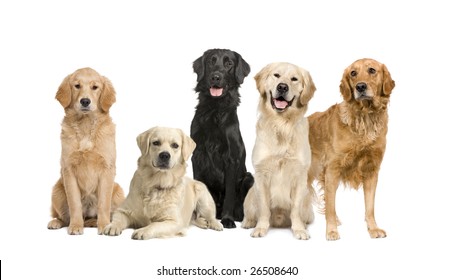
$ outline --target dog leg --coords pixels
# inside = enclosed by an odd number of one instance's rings
[[[270,224],[271,211],[270,210],[270,199],[268,191],[270,188],[270,186],[264,186],[262,183],[263,181],[270,182],[269,178],[262,180],[261,175],[259,176],[257,175],[255,186],[257,188],[256,192],[262,194],[257,196],[257,201],[258,217],[256,226],[251,235],[253,237],[263,237],[267,234]]]
[[[215,212],[216,210],[215,203],[206,186],[200,183],[196,183],[196,193],[198,193],[199,199],[198,199],[195,211],[195,219],[191,220],[193,224],[201,228],[207,229],[207,228],[219,231],[223,230],[223,225],[216,220]]]
[[[255,187],[252,187],[248,192],[245,198],[244,203],[244,216],[243,220],[241,224],[241,227],[247,229],[256,227],[257,221],[256,204],[256,200]]]
[[[81,197],[80,191],[75,176],[71,170],[64,170],[63,173],[64,186],[67,198],[69,208],[70,220],[68,228],[68,234],[73,235],[79,235],[83,234],[83,226],[84,224]]]
[[[47,224],[48,229],[59,229],[65,227],[69,225],[69,212],[67,199],[63,183],[61,177],[54,186],[52,191],[52,195],[51,199],[52,203],[51,210],[51,216],[55,219],[53,219]]]
[[[325,177],[325,185],[324,187],[325,191],[324,195],[325,201],[326,234],[326,240],[337,240],[341,238],[338,232],[337,225],[337,217],[335,207],[336,192],[339,184],[339,178],[334,174],[328,170],[326,170]]]
[[[98,200],[97,211],[98,211],[97,216],[97,222],[98,234],[102,234],[104,229],[106,225],[110,223],[110,215],[112,199],[114,184],[113,175],[111,175],[109,171],[107,171],[100,175],[99,185],[97,191]]]
[[[365,218],[367,225],[368,231],[371,238],[381,238],[386,237],[386,232],[378,227],[376,221],[375,222],[374,210],[375,196],[377,184],[377,174],[370,179],[365,181],[363,186],[364,190],[365,206]]]
[[[183,232],[183,228],[180,222],[172,220],[173,221],[168,221],[156,222],[152,223],[145,227],[140,228],[134,231],[132,235],[132,239],[139,240],[145,240],[153,238],[158,238],[169,237],[179,235]]]
[[[123,230],[127,228],[131,223],[131,217],[124,212],[126,211],[122,209],[118,209],[113,213],[112,222],[106,226],[104,228],[102,232],[105,235],[113,236],[117,236],[121,234]]]
[[[224,228],[236,228],[234,217],[234,209],[236,197],[236,186],[237,170],[236,170],[238,163],[228,163],[225,172],[225,197],[223,203],[223,207],[221,215],[221,222]]]
[[[305,207],[304,203],[304,199],[306,196],[310,195],[307,188],[307,183],[306,176],[300,176],[300,181],[296,183],[296,185],[294,188],[293,198],[291,210],[290,214],[291,224],[291,228],[293,232],[294,237],[301,240],[307,240],[311,237],[305,227],[305,223],[302,220],[302,212]]]

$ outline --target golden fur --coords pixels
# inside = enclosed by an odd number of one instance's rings
[[[113,236],[118,235],[126,228],[134,228],[132,239],[145,239],[167,237],[183,235],[191,222],[201,228],[208,228],[221,231],[224,227],[215,219],[216,213],[214,201],[205,185],[198,181],[185,177],[186,169],[186,162],[195,148],[195,142],[179,129],[159,127],[155,127],[144,132],[137,137],[137,143],[142,153],[138,161],[138,167],[131,182],[129,193],[125,201],[113,214],[112,223],[105,228],[104,234]]]
[[[82,234],[84,226],[97,227],[99,234],[110,221],[111,213],[124,199],[123,191],[118,184],[114,182],[116,167],[115,127],[109,114],[109,109],[115,101],[115,91],[110,81],[90,68],[84,68],[76,71],[65,78],[57,91],[56,98],[65,109],[65,115],[62,123],[61,140],[62,149],[61,156],[61,177],[53,188],[51,214],[54,219],[48,223],[48,229],[57,229],[68,225],[68,233],[72,235]]]
[[[243,228],[255,228],[251,234],[252,238],[265,236],[270,226],[275,227],[291,227],[294,235],[298,239],[309,239],[309,234],[305,226],[314,220],[312,204],[312,191],[311,186],[307,185],[307,173],[310,166],[311,156],[308,137],[308,122],[304,115],[307,110],[307,104],[312,97],[316,89],[311,77],[307,71],[295,65],[287,63],[271,63],[262,69],[255,77],[257,88],[260,94],[260,98],[258,110],[260,114],[256,126],[256,140],[252,156],[252,160],[255,170],[255,185],[249,190],[244,203],[244,219],[242,223]]]
[[[366,211],[365,216],[369,233],[372,238],[386,237],[386,232],[377,226],[374,215],[374,202],[379,170],[385,151],[388,116],[387,108],[391,92],[395,85],[386,66],[372,59],[359,59],[346,68],[341,81],[340,88],[344,101],[330,107],[326,112],[318,112],[309,116],[310,132],[309,136],[312,153],[312,163],[309,174],[308,184],[312,184],[314,179],[318,180],[322,188],[325,205],[326,229],[326,239],[331,240],[336,240],[340,238],[337,228],[338,220],[335,209],[335,194],[340,182],[356,189],[363,185]]]

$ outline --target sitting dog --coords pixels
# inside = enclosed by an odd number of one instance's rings
[[[334,105],[324,112],[317,112],[309,116],[310,131],[309,136],[312,154],[312,162],[309,174],[309,185],[317,178],[324,193],[326,228],[326,240],[336,240],[340,238],[337,227],[340,222],[336,214],[335,205],[336,190],[341,182],[355,189],[363,186],[365,201],[365,218],[370,236],[374,238],[386,237],[386,232],[378,227],[375,220],[374,211],[375,194],[380,166],[385,152],[388,117],[387,108],[391,92],[396,85],[385,65],[372,59],[360,59],[351,64],[344,71],[340,86],[340,91],[344,100],[339,104]]]
[[[305,226],[314,220],[312,201],[313,193],[311,186],[307,184],[307,175],[311,159],[311,155],[308,137],[308,122],[304,115],[307,110],[307,106],[316,89],[309,72],[298,66],[287,63],[271,63],[262,69],[255,77],[258,90],[260,94],[260,100],[258,108],[259,116],[256,127],[256,140],[252,156],[252,160],[255,170],[255,184],[249,191],[244,203],[244,219],[242,223],[243,228],[254,228],[251,237],[264,237],[270,227],[291,227],[294,237],[298,239],[309,239],[309,234]]]
[[[48,223],[48,229],[57,229],[68,226],[68,234],[75,235],[83,234],[83,227],[97,227],[99,235],[110,221],[112,211],[117,208],[124,199],[124,193],[118,184],[114,182],[116,171],[115,127],[109,114],[109,109],[115,101],[115,91],[110,81],[90,68],[84,68],[76,71],[65,78],[57,91],[56,98],[65,109],[65,116],[62,123],[61,138],[62,149],[61,158],[61,176],[53,188],[51,214],[54,219]]]
[[[246,61],[236,52],[224,49],[209,49],[201,57],[194,61],[193,68],[197,76],[197,84],[195,89],[198,94],[199,100],[191,126],[191,136],[197,145],[192,157],[193,174],[194,178],[206,184],[216,204],[217,216],[225,228],[236,228],[235,221],[243,221],[243,203],[246,195],[254,181],[253,177],[246,169],[245,161],[246,157],[246,152],[240,129],[237,112],[237,108],[240,102],[240,96],[238,90],[244,79],[250,73],[250,68]]]
[[[205,185],[200,182],[184,176],[186,172],[186,162],[195,147],[195,143],[179,129],[159,127],[155,127],[140,134],[137,138],[137,142],[142,154],[138,160],[138,168],[133,177],[128,195],[124,202],[113,214],[112,221],[104,230],[103,234],[113,236],[121,234],[122,230],[130,227],[136,229],[132,234],[132,239],[144,239],[168,237],[183,235],[191,222],[201,228],[208,228],[220,231],[224,227],[215,219],[215,204]]]

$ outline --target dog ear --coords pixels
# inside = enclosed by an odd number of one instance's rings
[[[265,95],[264,83],[263,81],[267,78],[269,74],[269,70],[271,66],[271,64],[268,64],[268,65],[261,69],[254,77],[258,91],[259,91],[260,95]]]
[[[235,54],[237,60],[237,64],[235,70],[235,76],[238,83],[241,84],[243,83],[245,77],[249,74],[251,69],[250,68],[249,64],[243,59],[241,55],[236,52],[232,52]]]
[[[110,80],[102,75],[103,83],[103,89],[100,96],[100,102],[101,108],[104,112],[108,113],[108,112],[110,108],[116,101],[116,93]]]
[[[69,76],[66,76],[60,85],[56,94],[56,98],[64,108],[66,108],[70,105],[72,98],[71,88],[69,80],[70,80],[71,75],[67,75]]]
[[[193,69],[194,71],[197,75],[197,82],[199,82],[203,79],[205,70],[205,63],[206,51],[204,54],[193,62]]]
[[[304,69],[300,68],[304,82],[304,88],[300,96],[300,102],[302,105],[306,105],[310,101],[313,96],[315,91],[316,91],[316,87],[309,72]]]
[[[340,91],[345,101],[349,102],[352,98],[353,97],[352,92],[352,90],[350,86],[348,76],[349,78],[349,72],[350,72],[349,68],[350,67],[346,68],[343,74],[343,76],[339,88],[340,86]]]
[[[150,130],[152,129],[150,129],[138,135],[136,139],[138,147],[140,148],[142,156],[148,153],[149,148]]]
[[[180,129],[179,128],[179,132],[182,138],[182,145],[181,149],[182,153],[182,158],[183,156],[184,161],[187,161],[193,152],[196,146],[196,144],[193,140],[193,139],[188,136]]]
[[[390,74],[387,68],[384,64],[382,64],[383,72],[383,79],[384,79],[382,88],[383,94],[389,96],[395,86],[395,83]]]

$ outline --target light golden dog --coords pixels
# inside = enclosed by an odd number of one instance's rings
[[[395,85],[386,66],[372,59],[359,59],[346,68],[341,81],[340,88],[344,101],[330,107],[327,111],[315,113],[309,116],[310,130],[309,136],[312,152],[312,163],[309,174],[308,184],[312,184],[314,179],[318,180],[322,189],[325,202],[326,236],[327,240],[336,240],[340,238],[337,228],[337,223],[340,224],[335,208],[335,195],[340,182],[356,189],[363,185],[365,200],[365,218],[370,236],[374,238],[386,237],[386,232],[378,227],[375,220],[374,211],[375,194],[378,178],[378,174],[385,150],[388,117],[387,110],[390,95]]]
[[[167,237],[183,235],[191,222],[201,228],[208,228],[220,231],[224,228],[216,219],[215,206],[214,201],[206,186],[201,182],[185,177],[186,169],[186,163],[195,148],[195,142],[179,129],[160,127],[155,127],[137,136],[137,142],[141,152],[141,156],[138,161],[138,168],[132,179],[128,196],[124,202],[113,214],[112,223],[105,228],[104,234],[113,236],[121,234],[122,230],[130,227],[136,229],[132,234],[132,239],[145,239]]]
[[[84,226],[98,228],[98,233],[102,233],[103,228],[110,222],[111,213],[124,199],[123,191],[118,184],[114,182],[116,171],[116,164],[115,127],[109,114],[109,109],[115,101],[115,91],[110,81],[90,68],[84,68],[76,71],[65,78],[57,91],[56,98],[65,109],[65,116],[62,123],[61,140],[62,147],[61,160],[61,177],[53,188],[51,214],[54,219],[48,223],[48,229],[57,229],[68,225],[68,233],[72,235],[82,234]]]
[[[311,186],[307,185],[307,174],[311,160],[311,155],[308,137],[308,122],[304,115],[307,110],[307,104],[312,97],[316,89],[309,72],[295,65],[287,63],[272,63],[263,68],[255,77],[257,88],[260,94],[260,98],[258,110],[260,114],[256,126],[256,140],[252,156],[252,160],[255,170],[255,185],[249,190],[244,203],[244,219],[242,223],[243,228],[255,228],[251,234],[252,237],[264,237],[270,227],[291,227],[294,236],[298,239],[309,239],[309,234],[305,226],[312,222],[314,218],[312,203],[313,193]]]

